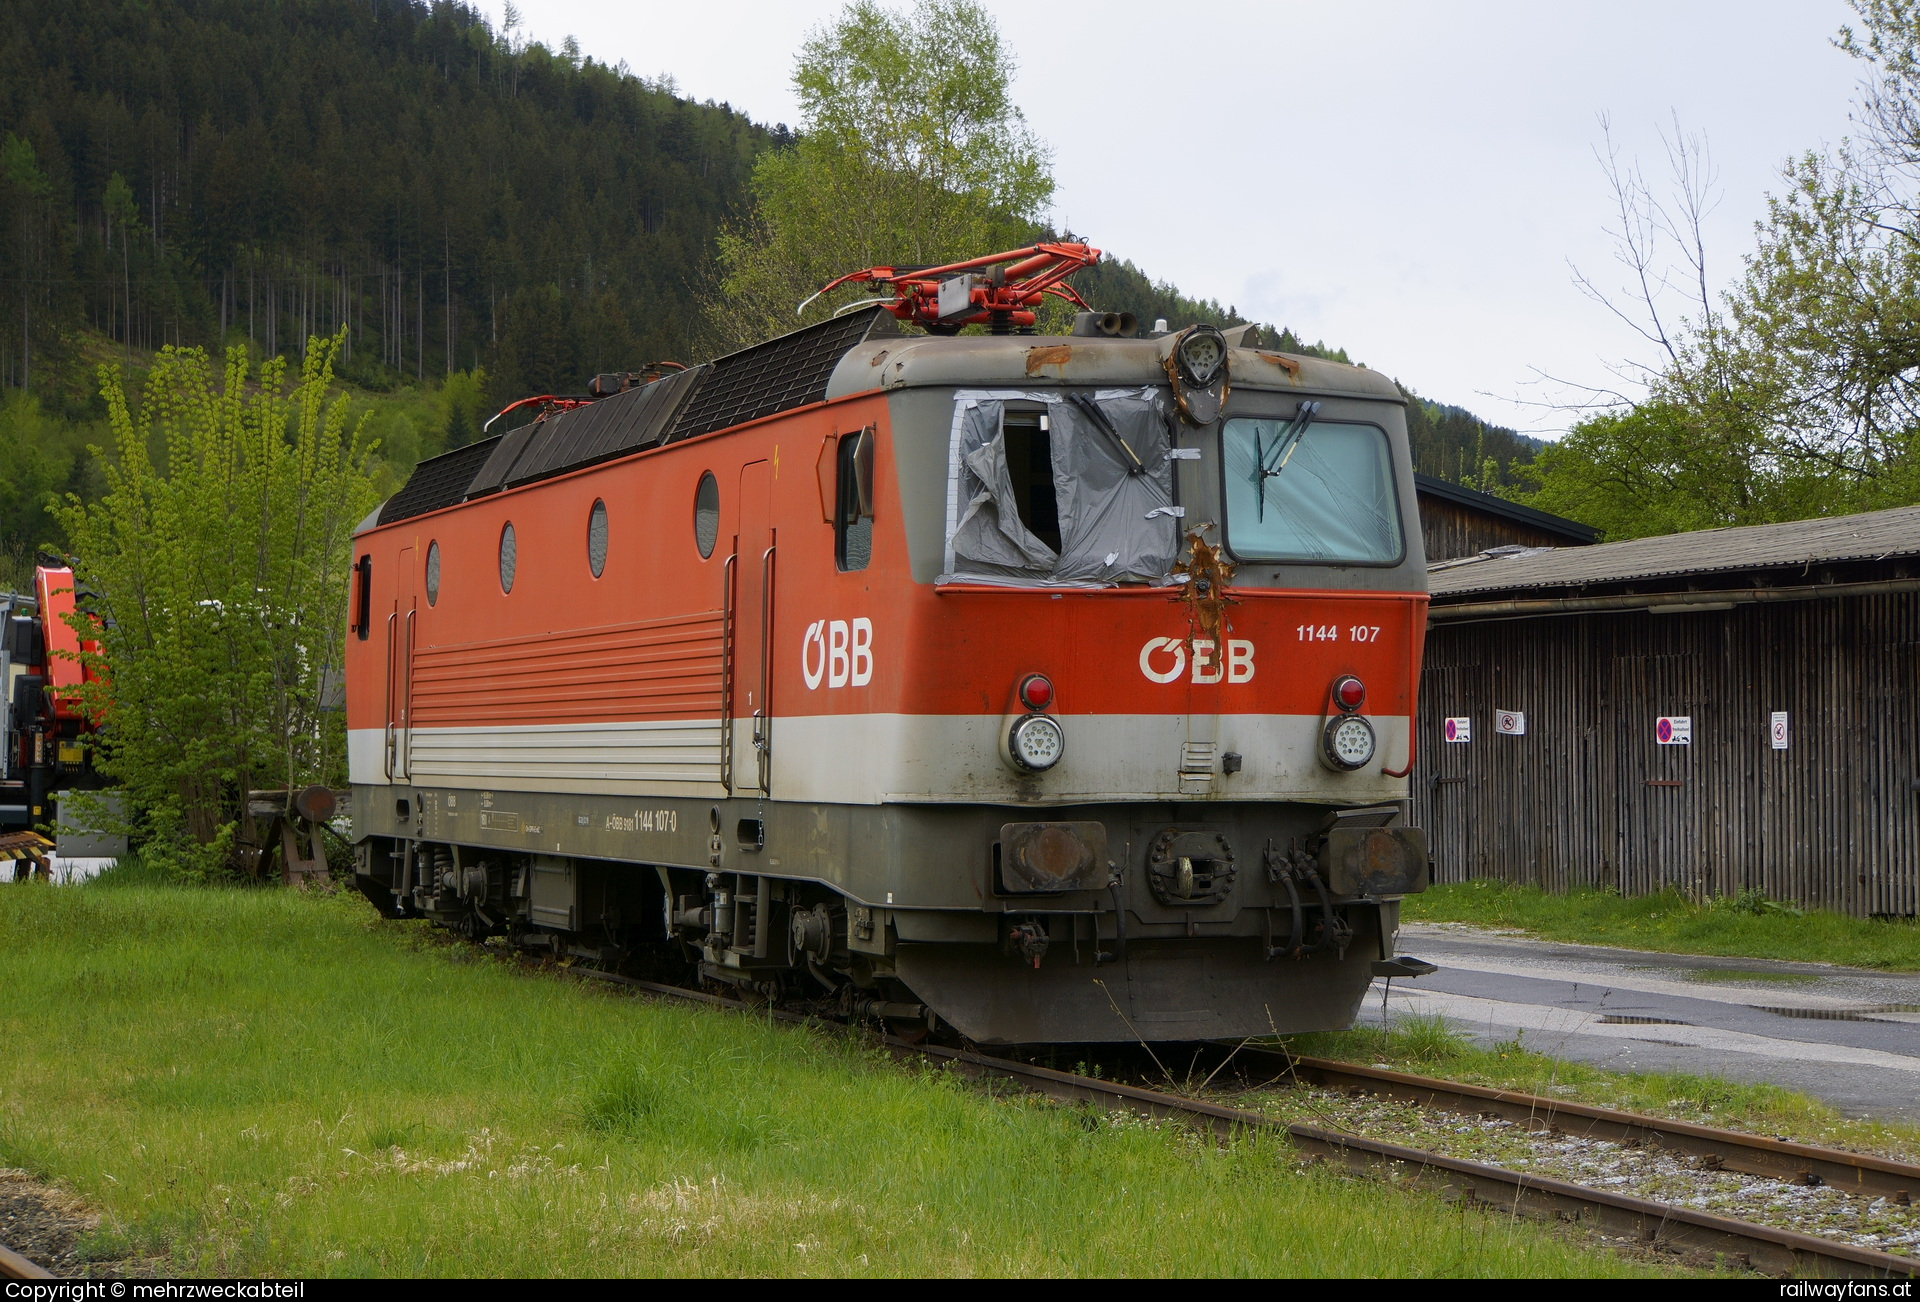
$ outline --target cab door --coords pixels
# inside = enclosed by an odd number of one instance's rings
[[[759,460],[743,466],[739,481],[740,514],[733,555],[733,618],[730,622],[728,701],[732,789],[769,792],[772,709],[771,695],[775,572],[775,532],[771,524],[772,473],[769,461]]]
[[[416,607],[415,548],[407,547],[399,552],[396,576],[397,592],[395,606],[387,622],[387,684],[385,698],[385,770],[390,781],[409,780],[409,721],[411,702],[411,671]]]

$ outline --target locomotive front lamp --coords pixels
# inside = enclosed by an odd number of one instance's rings
[[[1008,754],[1018,768],[1030,772],[1046,771],[1058,763],[1064,752],[1064,733],[1059,723],[1048,715],[1033,713],[1020,718],[1012,725],[1007,738]]]
[[[1021,701],[1029,710],[1038,711],[1046,709],[1053,699],[1053,686],[1048,678],[1040,674],[1029,674],[1020,684],[1018,694]]]
[[[1364,684],[1356,677],[1349,675],[1337,680],[1332,691],[1336,702],[1341,709],[1348,712],[1358,710],[1365,700],[1366,692]]]
[[[1191,387],[1205,389],[1212,384],[1224,366],[1227,358],[1227,346],[1223,334],[1214,326],[1202,324],[1191,327],[1177,346],[1176,357],[1183,378]]]
[[[1329,720],[1323,734],[1323,750],[1328,761],[1334,768],[1344,771],[1352,771],[1362,768],[1373,758],[1375,750],[1375,734],[1370,724],[1363,716],[1344,714]]]

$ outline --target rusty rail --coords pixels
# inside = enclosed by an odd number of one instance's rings
[[[897,1055],[942,1062],[970,1076],[1006,1079],[1053,1098],[1196,1122],[1223,1136],[1251,1132],[1279,1133],[1308,1156],[1358,1170],[1409,1177],[1455,1201],[1582,1224],[1660,1247],[1719,1255],[1731,1263],[1771,1275],[1834,1278],[1904,1278],[1920,1275],[1920,1259],[1897,1256],[1828,1239],[1594,1189],[1532,1174],[1282,1120],[1237,1108],[977,1053],[881,1036],[882,1043]],[[1596,1126],[1636,1127],[1681,1141],[1683,1130],[1730,1138],[1723,1155],[1791,1149],[1796,1162],[1817,1154],[1834,1169],[1872,1168],[1881,1174],[1910,1169],[1897,1163],[1777,1141],[1754,1145],[1756,1137],[1529,1096],[1315,1059],[1291,1058],[1293,1073],[1321,1072],[1324,1080],[1364,1081],[1369,1089],[1394,1088],[1432,1098],[1471,1099],[1484,1110],[1535,1108],[1527,1116],[1559,1116]],[[665,996],[801,1023],[818,1019],[679,987],[603,972],[580,971],[585,975]]]
[[[1498,1209],[1585,1224],[1657,1246],[1719,1255],[1732,1262],[1767,1274],[1832,1278],[1899,1278],[1920,1274],[1920,1261],[1796,1232],[1727,1218],[1481,1163],[1277,1119],[1244,1110],[959,1050],[909,1045],[889,1038],[889,1046],[953,1064],[973,1074],[1013,1078],[1050,1097],[1115,1105],[1152,1116],[1196,1118],[1222,1135],[1248,1131],[1281,1132],[1307,1154],[1360,1170],[1406,1174],[1466,1205],[1482,1203]]]
[[[1271,1064],[1278,1075],[1345,1092],[1369,1092],[1428,1108],[1495,1115],[1536,1129],[1557,1129],[1577,1136],[1658,1146],[1668,1152],[1702,1159],[1706,1166],[1806,1184],[1826,1184],[1852,1195],[1899,1198],[1920,1195],[1920,1165],[1557,1099],[1309,1057],[1249,1047],[1239,1050],[1238,1059]]]
[[[56,1277],[36,1263],[0,1244],[0,1278],[23,1280],[35,1280],[52,1279]]]

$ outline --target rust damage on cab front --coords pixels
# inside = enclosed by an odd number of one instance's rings
[[[1297,360],[1278,353],[1265,351],[1257,351],[1255,356],[1285,371],[1291,380],[1298,381],[1300,374],[1300,364]]]
[[[1044,368],[1051,367],[1062,369],[1073,359],[1073,348],[1069,345],[1033,346],[1026,351],[1025,371],[1028,377],[1038,377]]]
[[[1187,606],[1189,629],[1187,640],[1189,654],[1196,637],[1209,639],[1217,646],[1223,645],[1225,634],[1233,628],[1226,617],[1226,607],[1238,601],[1228,593],[1235,567],[1223,558],[1223,546],[1206,543],[1204,534],[1215,526],[1205,522],[1187,533],[1188,556],[1171,566],[1171,573],[1182,578],[1179,588],[1171,600]]]

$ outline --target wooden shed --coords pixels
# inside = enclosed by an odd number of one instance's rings
[[[1505,546],[1536,547],[1560,547],[1593,544],[1598,532],[1577,522],[1423,474],[1416,474],[1416,492],[1421,519],[1426,558],[1429,563],[1479,554],[1484,551]]]
[[[1419,707],[1415,813],[1432,838],[1436,881],[1494,877],[1560,889],[1583,882],[1640,894],[1672,885],[1699,899],[1759,888],[1769,896],[1862,915],[1913,916],[1920,901],[1920,506],[1851,516],[1443,561],[1429,568],[1433,601]]]

